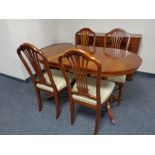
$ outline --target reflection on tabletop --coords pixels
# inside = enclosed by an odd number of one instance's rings
[[[107,49],[109,48],[105,49],[104,47],[103,51],[104,55],[114,58],[118,58],[125,57],[131,54],[129,51],[125,50],[122,52],[122,50],[113,48],[111,48]]]

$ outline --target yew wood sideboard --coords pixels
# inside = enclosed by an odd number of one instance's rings
[[[142,35],[140,34],[130,34],[131,38],[129,46],[129,51],[134,52],[132,53],[138,54],[139,46],[140,46],[140,42],[142,38]],[[96,33],[96,47],[104,47],[104,43],[105,33]],[[121,45],[121,49],[124,49],[125,46],[124,45],[126,44],[127,38],[124,38]],[[132,80],[133,78],[133,74],[129,74],[128,76],[127,74],[127,80]],[[80,44],[80,35],[77,40],[78,40],[78,44]],[[91,40],[93,39],[90,39],[90,43],[91,45]],[[109,46],[110,48],[110,45]]]

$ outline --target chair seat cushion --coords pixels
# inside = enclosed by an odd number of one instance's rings
[[[51,69],[52,74],[53,78],[54,81],[58,91],[62,90],[64,88],[67,86],[65,79],[61,70]],[[53,88],[43,84],[38,83],[37,86],[38,88],[43,89],[48,91],[53,92]],[[49,77],[47,73],[44,73],[44,76],[46,80],[47,84],[51,84],[50,81]],[[73,79],[73,75],[70,73],[68,73],[68,75],[69,77],[71,83]]]
[[[108,99],[112,92],[115,86],[115,83],[109,81],[103,80],[101,80],[100,94],[101,98],[101,102],[102,104]],[[90,77],[89,76],[87,80],[88,84],[89,94],[94,95],[92,96],[96,96],[96,78]],[[89,104],[96,105],[97,103],[96,101],[85,96],[79,95],[75,95],[74,93],[73,98],[74,99],[80,101],[85,102]],[[77,85],[75,84],[73,88],[73,91],[77,91]]]
[[[126,75],[121,75],[123,76],[110,76],[106,79],[109,81],[120,83],[125,83],[126,79]]]

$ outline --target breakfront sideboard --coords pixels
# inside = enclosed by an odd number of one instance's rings
[[[134,53],[138,54],[139,46],[140,46],[140,42],[142,38],[142,35],[140,34],[130,34],[131,38],[129,46],[129,51],[133,52]],[[105,33],[96,33],[96,47],[104,47],[104,43]],[[125,49],[125,45],[127,41],[127,38],[123,38],[122,44],[121,45],[121,49]],[[129,74],[131,75],[127,75],[127,80],[132,80],[133,78],[133,74]],[[80,36],[78,36],[77,41],[78,44],[80,44]],[[109,46],[107,42],[107,47],[110,47],[110,43]],[[91,45],[91,40],[94,40],[90,38],[90,43]]]

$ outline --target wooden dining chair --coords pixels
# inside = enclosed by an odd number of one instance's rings
[[[75,38],[75,43],[76,47],[81,48],[79,49],[84,50],[90,52],[95,52],[96,35],[96,33],[91,30],[92,29],[87,28],[84,28],[80,29],[77,33],[76,31]],[[94,49],[90,49],[90,46],[94,47],[92,48]]]
[[[117,28],[105,34],[104,45],[104,47],[108,47],[120,49],[122,47],[124,48],[122,49],[128,50],[130,42],[130,34],[128,33],[124,30],[120,28]],[[122,98],[123,94],[124,85],[126,80],[126,75],[121,75],[123,76],[111,76],[106,79],[113,82],[117,83],[119,87],[118,90],[119,88],[118,101],[118,105],[119,105]]]
[[[66,86],[66,82],[64,78],[61,70],[52,69],[50,70],[48,62],[46,57],[41,51],[31,44],[27,43],[25,43],[21,45],[20,46],[17,50],[19,57],[26,68],[28,72],[33,83],[38,101],[38,110],[40,111],[42,110],[41,93],[40,91],[45,91],[49,93],[51,97],[54,97],[56,106],[56,118],[58,118],[60,114],[59,105],[59,93],[65,89],[67,85]],[[72,77],[71,74],[69,74],[71,81]]]
[[[101,111],[102,106],[107,108],[109,117],[112,123],[115,123],[112,112],[111,105],[111,95],[115,85],[115,83],[109,81],[101,80],[101,65],[99,61],[95,58],[91,56],[88,52],[77,49],[73,49],[69,50],[63,55],[59,57],[59,62],[65,78],[66,80],[69,95],[70,101],[71,122],[72,126],[74,122],[74,104],[76,103],[89,108],[96,110],[96,120],[94,134],[97,134]],[[73,87],[72,88],[70,84],[66,65],[70,66],[73,73],[75,79],[75,83]],[[94,77],[90,77],[86,75],[88,75],[88,65],[92,65],[96,66],[96,69]]]

